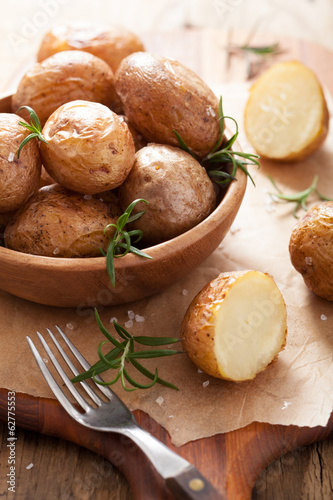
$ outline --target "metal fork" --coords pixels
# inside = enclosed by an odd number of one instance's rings
[[[94,383],[106,397],[108,401],[104,402],[85,380],[79,383],[98,407],[95,408],[82,396],[65,372],[41,334],[37,332],[38,337],[48,356],[61,378],[84,413],[79,412],[66,396],[47,367],[31,339],[26,337],[36,361],[45,379],[55,396],[63,407],[73,419],[85,426],[98,431],[119,433],[128,437],[142,450],[165,481],[168,488],[172,491],[176,498],[183,499],[211,500],[226,498],[217,492],[204,476],[192,465],[139,426],[130,411],[112,390],[108,387]],[[76,359],[85,370],[90,369],[90,365],[60,328],[56,326],[59,333]],[[79,375],[78,371],[53,333],[48,328],[47,330],[55,346],[74,375]],[[100,376],[95,376],[99,381],[104,382]]]

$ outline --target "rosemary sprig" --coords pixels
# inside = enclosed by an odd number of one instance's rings
[[[174,355],[183,352],[181,351],[166,349],[158,349],[135,351],[135,343],[147,346],[151,346],[155,347],[167,345],[179,342],[178,338],[166,337],[133,336],[123,327],[115,321],[113,323],[115,329],[122,341],[118,340],[109,333],[103,324],[95,307],[95,317],[100,330],[107,339],[99,344],[98,349],[99,361],[93,365],[90,369],[78,375],[72,379],[73,384],[92,377],[97,384],[104,385],[112,385],[120,379],[122,387],[127,391],[132,391],[138,388],[143,389],[148,389],[157,383],[173,389],[178,390],[178,387],[164,380],[159,377],[157,367],[154,374],[141,364],[137,359],[145,359],[162,357]],[[146,384],[142,384],[134,380],[125,367],[126,363],[129,363],[152,382]],[[115,377],[111,380],[107,382],[103,382],[95,377],[99,374],[113,368],[117,372]],[[101,347],[109,341],[114,347],[108,354],[103,355]],[[133,387],[127,387],[126,382],[127,382]]]
[[[30,125],[24,122],[20,121],[17,123],[27,129],[31,132],[21,143],[18,150],[18,157],[19,159],[22,148],[32,139],[35,138],[47,144],[49,143],[45,139],[42,134],[42,129],[39,118],[36,113],[31,107],[27,106],[21,106],[16,113],[25,108],[29,112],[30,118]]]
[[[206,168],[208,174],[214,182],[220,185],[228,183],[236,179],[235,177],[237,168],[240,168],[251,180],[254,186],[255,185],[254,181],[247,168],[246,165],[256,165],[260,167],[258,160],[260,157],[255,154],[239,152],[231,149],[238,136],[238,126],[237,122],[233,117],[224,115],[222,101],[222,95],[219,101],[219,117],[220,133],[218,141],[209,154],[208,154],[200,161],[187,145],[178,132],[175,129],[174,132],[178,141],[180,148],[189,153]],[[236,128],[236,132],[227,142],[223,142],[225,129],[225,119],[231,119],[235,124]],[[231,174],[225,171],[224,168],[226,163],[228,164],[232,163],[232,170]]]
[[[270,181],[277,191],[277,193],[269,193],[269,194],[274,202],[291,202],[295,203],[295,205],[292,213],[295,218],[299,218],[297,212],[301,207],[304,211],[308,211],[307,201],[310,195],[314,192],[322,201],[333,201],[333,200],[326,197],[319,192],[317,188],[318,177],[319,176],[315,175],[311,184],[308,188],[300,192],[296,193],[292,195],[286,195],[281,191],[272,177],[268,175]]]
[[[117,220],[116,224],[110,224],[105,227],[104,234],[105,234],[109,228],[114,227],[115,231],[110,241],[106,254],[101,249],[101,251],[106,257],[106,264],[109,277],[113,287],[115,287],[115,277],[114,258],[123,257],[129,253],[133,253],[142,257],[152,259],[152,257],[135,247],[132,243],[136,243],[142,239],[143,235],[142,230],[136,230],[126,231],[125,228],[126,224],[134,221],[140,218],[146,211],[141,211],[133,215],[131,215],[133,209],[137,203],[141,201],[147,204],[149,203],[145,200],[140,198],[135,200],[129,205],[125,211]]]
[[[258,56],[272,56],[280,54],[282,51],[278,43],[273,43],[275,44],[259,46],[254,46],[247,44],[242,45],[238,46],[233,46],[229,47],[229,50],[237,52],[250,53],[252,53]]]

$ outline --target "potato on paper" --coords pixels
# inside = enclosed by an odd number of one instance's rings
[[[169,58],[153,55],[146,52],[136,52],[123,60],[116,74],[116,90],[122,101],[125,113],[133,127],[149,142],[179,146],[174,130],[178,132],[189,148],[196,154],[202,157],[209,153],[218,141],[220,130],[218,118],[218,99],[207,85],[192,71],[177,61]]]
[[[134,165],[129,175],[118,191],[120,201],[123,211],[135,199],[142,198],[147,201],[148,205],[139,202],[133,210],[133,214],[144,210],[145,214],[131,225],[133,229],[143,230],[143,241],[147,244],[153,245],[175,237],[194,227],[209,215],[214,209],[216,205],[216,197],[213,185],[205,169],[188,153],[178,148],[170,146],[157,144],[150,144],[137,152]]]
[[[0,214],[15,211],[28,200],[33,193],[37,190],[41,173],[41,164],[38,143],[36,139],[29,141],[27,145],[22,149],[20,157],[18,159],[18,150],[21,143],[29,134],[29,131],[18,123],[23,120],[16,115],[8,113],[0,113]]]
[[[296,270],[301,274],[306,285],[316,294],[326,299],[333,301],[333,202],[327,201],[318,204],[306,212],[306,213],[298,222],[294,228],[291,235],[289,247],[291,261]]]
[[[134,34],[123,27],[117,26],[113,26],[106,29],[94,27],[86,23],[75,23],[71,25],[58,25],[54,27],[47,33],[42,41],[37,57],[37,61],[41,61],[54,54],[61,51],[74,50],[82,50],[90,53],[104,60],[111,68],[115,72],[123,58],[134,52],[140,51],[144,51],[144,47],[140,39]]]
[[[109,194],[108,204],[102,200],[98,196],[94,197],[72,192],[58,185],[54,184],[40,189],[14,216],[7,226],[4,235],[6,247],[20,252],[51,257],[97,257],[101,255],[100,247],[106,252],[109,241],[108,236],[112,235],[112,228],[106,236],[103,231],[108,224],[114,223],[121,214],[116,195],[112,200]]]
[[[192,361],[202,370],[215,377],[238,382],[252,379],[276,359],[279,352],[284,348],[287,332],[286,309],[283,297],[272,277],[268,274],[256,271],[239,271],[237,272],[223,273],[206,285],[198,295],[194,298],[187,311],[182,324],[182,342],[185,350]]]
[[[68,102],[76,100],[82,100],[102,103],[116,112],[120,112],[122,108],[119,98],[115,90],[115,79],[112,71],[104,61],[86,52],[69,51],[56,54],[42,62],[34,65],[22,78],[15,93],[12,98],[12,111],[16,112],[22,106],[30,106],[37,114],[43,126],[51,114],[62,105]],[[29,116],[26,110],[21,110],[19,114],[27,119]]]
[[[116,188],[124,182],[134,163],[135,157],[135,148],[132,136],[126,123],[116,114],[102,104],[79,100],[64,104],[50,116],[43,129],[43,136],[49,144],[41,143],[40,148],[43,165],[51,178],[68,189],[85,194],[95,194]]]
[[[250,96],[245,109],[244,123],[247,136],[251,144],[262,157],[283,161],[300,160],[309,155],[321,146],[328,133],[329,116],[326,101],[320,84],[315,74],[299,61],[279,62],[261,75],[251,89]]]

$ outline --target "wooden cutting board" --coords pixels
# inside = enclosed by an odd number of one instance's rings
[[[281,455],[298,447],[304,446],[333,435],[333,415],[326,427],[306,428],[279,426],[257,423],[253,423],[245,428],[188,443],[180,448],[174,448],[167,432],[143,412],[136,411],[135,416],[142,427],[150,432],[196,466],[227,499],[249,499],[254,484],[263,469]],[[174,497],[168,492],[150,464],[136,447],[117,435],[94,432],[84,428],[72,420],[56,401],[32,397],[25,394],[16,394],[16,423],[18,427],[68,440],[96,452],[111,461],[125,476],[129,482],[135,498],[142,500],[170,500]],[[232,60],[228,72],[225,65],[226,59],[223,44],[224,34],[190,29],[177,34],[155,33],[144,36],[147,49],[175,57],[194,69],[205,80],[213,84],[225,81],[241,80],[245,75],[244,60],[237,57]],[[279,58],[286,59],[297,58],[312,68],[333,95],[333,72],[328,72],[328,68],[333,67],[333,54],[318,46],[294,39],[282,40],[282,45],[285,51]],[[0,388],[0,421],[7,422],[7,390]]]

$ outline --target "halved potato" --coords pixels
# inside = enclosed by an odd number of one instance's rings
[[[245,128],[248,139],[257,152],[263,157],[283,161],[299,160],[306,157],[320,147],[328,134],[329,115],[323,91],[315,74],[307,67],[298,61],[290,61],[275,64],[261,76],[253,86],[245,110]]]
[[[237,272],[223,273],[204,287],[191,303],[182,323],[182,342],[185,350],[192,361],[202,370],[215,377],[238,382],[252,379],[274,361],[280,351],[284,348],[287,332],[286,309],[283,297],[272,277],[268,274],[256,271],[239,271]]]

